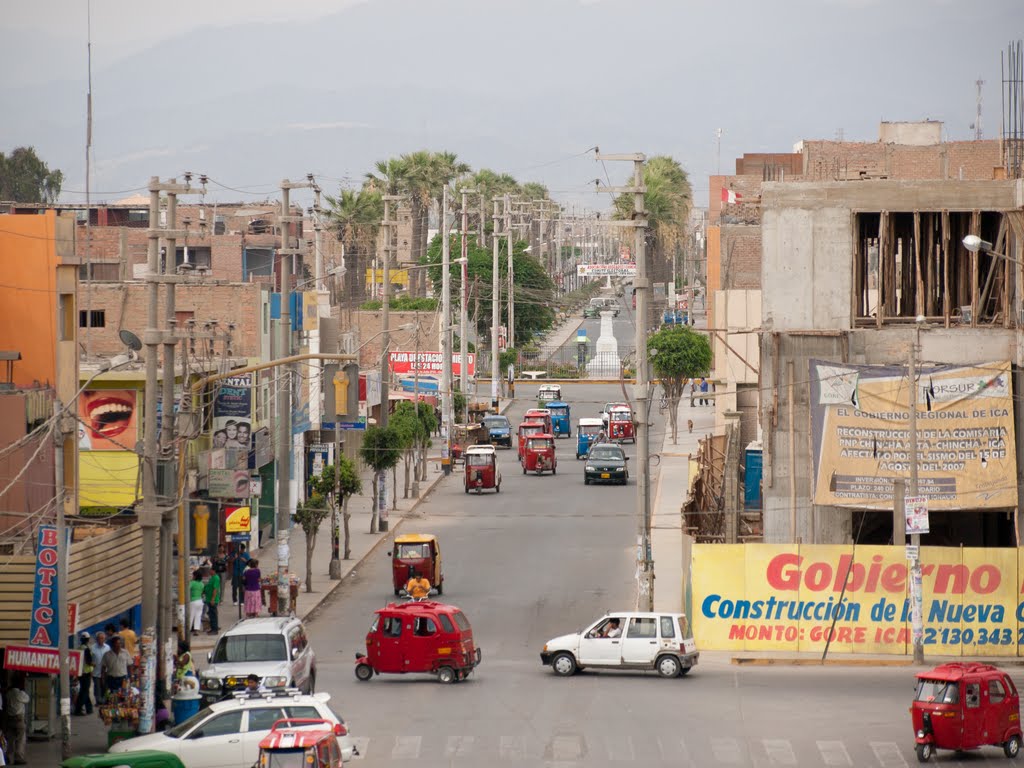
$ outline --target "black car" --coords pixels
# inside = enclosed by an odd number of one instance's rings
[[[628,459],[620,446],[610,443],[599,443],[592,447],[587,457],[584,472],[585,486],[593,482],[612,482],[625,485],[628,481],[629,475],[627,467]]]
[[[510,448],[512,447],[512,440],[511,425],[507,417],[498,415],[499,416],[489,416],[483,419],[482,425],[490,442],[495,445],[503,445]]]

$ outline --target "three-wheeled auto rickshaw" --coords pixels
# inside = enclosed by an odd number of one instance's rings
[[[582,418],[578,420],[577,431],[577,441],[576,456],[577,460],[587,456],[592,445],[597,441],[599,436],[604,430],[604,423],[602,419],[598,418]]]
[[[314,718],[285,718],[275,722],[270,731],[259,743],[260,752],[256,768],[343,768],[342,751],[336,737],[347,733],[342,723],[333,724],[326,720]]]
[[[915,699],[910,709],[916,744],[915,752],[920,763],[930,761],[936,749],[963,751],[989,745],[1002,747],[1007,758],[1017,758],[1022,742],[1018,691],[1008,674],[989,664],[956,662],[939,665],[929,671],[918,673]]]
[[[546,433],[552,433],[552,413],[546,408],[540,408],[536,409],[528,409],[525,413],[522,421],[540,421],[544,423]]]
[[[560,385],[556,384],[543,384],[539,386],[538,395],[538,408],[545,408],[549,402],[556,401],[561,401],[562,395]]]
[[[527,437],[522,466],[524,475],[531,471],[535,472],[539,475],[549,470],[552,474],[557,474],[557,461],[555,453],[555,437],[549,433],[541,433]]]
[[[568,403],[561,401],[551,401],[547,406],[547,410],[551,412],[552,426],[551,432],[557,437],[562,436],[571,437],[571,409]]]
[[[361,681],[369,681],[374,674],[399,673],[427,673],[436,675],[439,682],[450,683],[465,679],[481,661],[482,653],[475,645],[471,626],[464,613],[457,607],[433,601],[400,604],[392,603],[376,611],[376,616],[366,636],[366,653],[356,653],[355,676]]]
[[[478,445],[469,447],[466,451],[465,458],[464,489],[467,494],[473,489],[478,493],[485,489],[494,489],[496,493],[500,493],[501,475],[497,467],[497,457],[495,447]]]
[[[613,440],[621,442],[628,440],[635,443],[635,436],[632,410],[627,406],[616,406],[609,411],[608,430],[608,437]]]
[[[481,427],[477,424],[454,424],[452,430],[451,458],[453,463],[457,463],[463,460],[463,455],[467,447],[478,443],[481,432]]]
[[[546,425],[541,421],[523,421],[518,428],[518,458],[522,463],[524,454],[526,442],[529,436],[543,433],[547,431]]]
[[[411,533],[397,535],[394,540],[394,545],[391,551],[394,595],[398,596],[407,583],[413,573],[426,579],[439,595],[443,594],[443,582],[442,561],[437,535]]]

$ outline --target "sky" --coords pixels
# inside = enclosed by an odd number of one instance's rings
[[[211,177],[210,199],[250,201],[275,195],[280,180],[315,173],[326,191],[358,184],[376,160],[419,149],[450,150],[468,163],[546,184],[559,202],[582,209],[607,209],[610,196],[594,192],[594,180],[621,182],[630,172],[623,163],[599,164],[591,151],[672,155],[690,174],[697,204],[707,204],[708,174],[729,171],[743,152],[790,151],[800,139],[876,140],[880,120],[942,120],[948,140],[972,138],[978,78],[983,80],[983,136],[997,138],[1001,116],[1000,55],[1024,27],[1024,0],[471,0],[179,0],[156,13],[138,0],[39,0],[9,5],[0,16],[0,152],[31,144],[48,164],[65,172],[63,200],[84,200],[88,42],[92,43],[93,137],[90,190],[93,201],[115,201],[143,188],[151,176],[179,176],[186,170]]]

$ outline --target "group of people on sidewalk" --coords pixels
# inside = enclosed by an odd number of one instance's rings
[[[258,616],[262,610],[261,575],[258,560],[251,557],[244,544],[238,544],[229,554],[224,545],[220,545],[215,556],[193,571],[189,585],[189,626],[192,636],[202,633],[204,616],[208,624],[207,634],[216,635],[220,632],[219,607],[223,602],[226,589],[226,580],[230,578],[232,605],[243,604],[246,617],[251,618]]]
[[[82,661],[81,674],[78,679],[78,690],[74,700],[73,715],[80,716],[93,713],[94,701],[97,706],[106,700],[108,694],[122,688],[138,652],[138,638],[128,618],[121,618],[119,630],[114,624],[107,624],[104,631],[97,632],[94,639],[87,630],[79,634],[79,638]]]

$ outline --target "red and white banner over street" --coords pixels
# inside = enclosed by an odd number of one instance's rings
[[[392,372],[396,374],[417,374],[436,376],[440,376],[443,369],[443,353],[430,351],[421,352],[407,351],[391,351],[389,355],[389,365]],[[461,376],[461,356],[458,352],[452,355],[452,370],[453,376]],[[475,377],[475,353],[468,353],[468,376]]]
[[[577,264],[577,275],[581,277],[632,277],[636,275],[636,267],[634,263],[626,263],[616,264]]]

